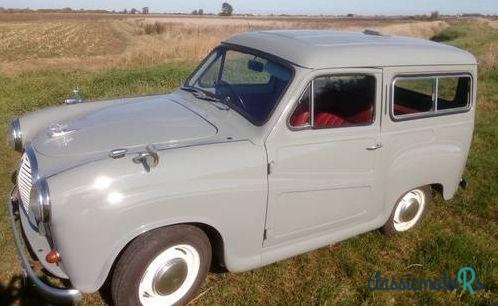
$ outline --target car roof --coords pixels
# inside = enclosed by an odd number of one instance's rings
[[[315,30],[273,30],[269,31],[250,32],[236,35],[224,41],[224,43],[237,45],[259,50],[279,57],[296,65],[312,69],[343,67],[373,67],[419,65],[474,65],[478,62],[472,54],[458,48],[443,44],[421,39],[406,37],[386,35],[374,31],[356,32],[346,32]]]

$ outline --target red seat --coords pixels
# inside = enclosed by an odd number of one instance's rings
[[[293,127],[297,127],[306,125],[308,123],[310,115],[309,111],[305,111],[300,113],[295,113],[292,117],[290,122]]]
[[[349,121],[353,123],[364,124],[368,124],[372,122],[373,116],[372,108],[369,108],[355,114],[347,118],[348,120]]]
[[[419,112],[415,109],[413,109],[409,107],[398,104],[394,104],[394,113],[397,115],[410,114]]]
[[[315,118],[315,126],[318,127],[327,127],[340,126],[345,124],[348,123],[345,119],[336,115],[329,113],[319,113]]]

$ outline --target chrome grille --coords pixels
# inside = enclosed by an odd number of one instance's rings
[[[19,171],[17,179],[18,186],[21,198],[22,203],[25,210],[28,211],[30,198],[30,194],[32,186],[32,173],[30,161],[26,153],[24,153],[22,157],[21,165]]]

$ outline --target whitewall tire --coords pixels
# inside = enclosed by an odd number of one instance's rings
[[[146,306],[181,305],[186,304],[194,295],[207,275],[211,262],[211,246],[208,238],[202,230],[194,226],[186,225],[177,225],[151,231],[142,235],[130,243],[118,261],[111,282],[111,291],[114,305],[142,305]]]

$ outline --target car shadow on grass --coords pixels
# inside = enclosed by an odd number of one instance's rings
[[[33,285],[20,274],[12,277],[8,283],[0,283],[0,305],[22,305],[20,306],[29,305],[38,305],[42,306],[47,305],[53,305],[49,302],[42,298],[44,297],[39,295]]]

